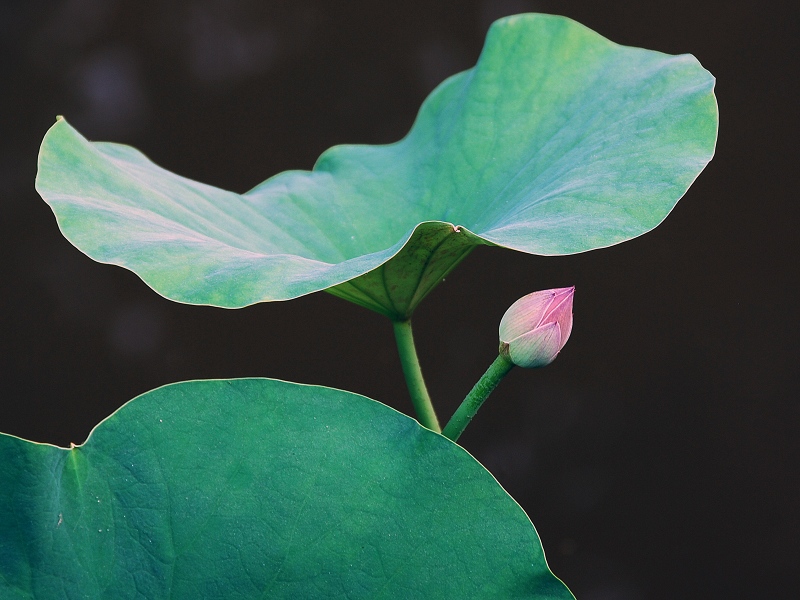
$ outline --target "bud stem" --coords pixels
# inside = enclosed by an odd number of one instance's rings
[[[424,381],[415,347],[410,319],[403,321],[393,321],[394,332],[403,371],[408,389],[419,421],[422,425],[435,432],[441,432],[441,428]]]
[[[458,439],[484,402],[508,372],[514,367],[514,363],[508,358],[500,354],[494,361],[471,390],[445,427],[442,434],[454,442]]]

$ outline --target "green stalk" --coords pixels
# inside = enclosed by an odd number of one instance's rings
[[[410,319],[403,321],[393,321],[394,332],[402,367],[406,382],[418,419],[422,425],[435,432],[441,432],[441,428],[424,381],[414,343]]]
[[[458,439],[484,402],[507,373],[514,367],[514,363],[508,358],[502,355],[498,356],[468,394],[445,427],[442,434],[454,442]]]

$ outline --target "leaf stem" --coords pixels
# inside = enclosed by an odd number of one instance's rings
[[[502,355],[498,356],[471,390],[445,427],[442,434],[454,442],[458,439],[484,402],[504,377],[515,366],[512,361]]]
[[[401,321],[393,321],[394,332],[403,372],[415,411],[421,424],[429,429],[439,433],[441,428],[424,381],[414,342],[410,319]]]

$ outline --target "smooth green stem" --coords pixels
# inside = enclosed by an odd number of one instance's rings
[[[469,393],[451,418],[442,432],[444,436],[455,442],[458,439],[484,402],[508,372],[515,366],[509,358],[499,355],[494,361]]]
[[[439,433],[441,428],[424,381],[414,343],[410,319],[403,321],[393,321],[394,331],[403,372],[417,416],[421,424],[429,429]]]

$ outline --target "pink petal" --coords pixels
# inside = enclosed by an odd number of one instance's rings
[[[537,328],[542,322],[543,318],[555,295],[555,290],[545,290],[532,293],[522,297],[511,305],[501,320],[499,328],[499,334],[500,340],[507,343],[520,336]]]
[[[545,366],[554,360],[563,345],[561,341],[561,331],[558,323],[549,323],[513,340],[509,345],[509,356],[515,365],[526,368],[533,368]]]

